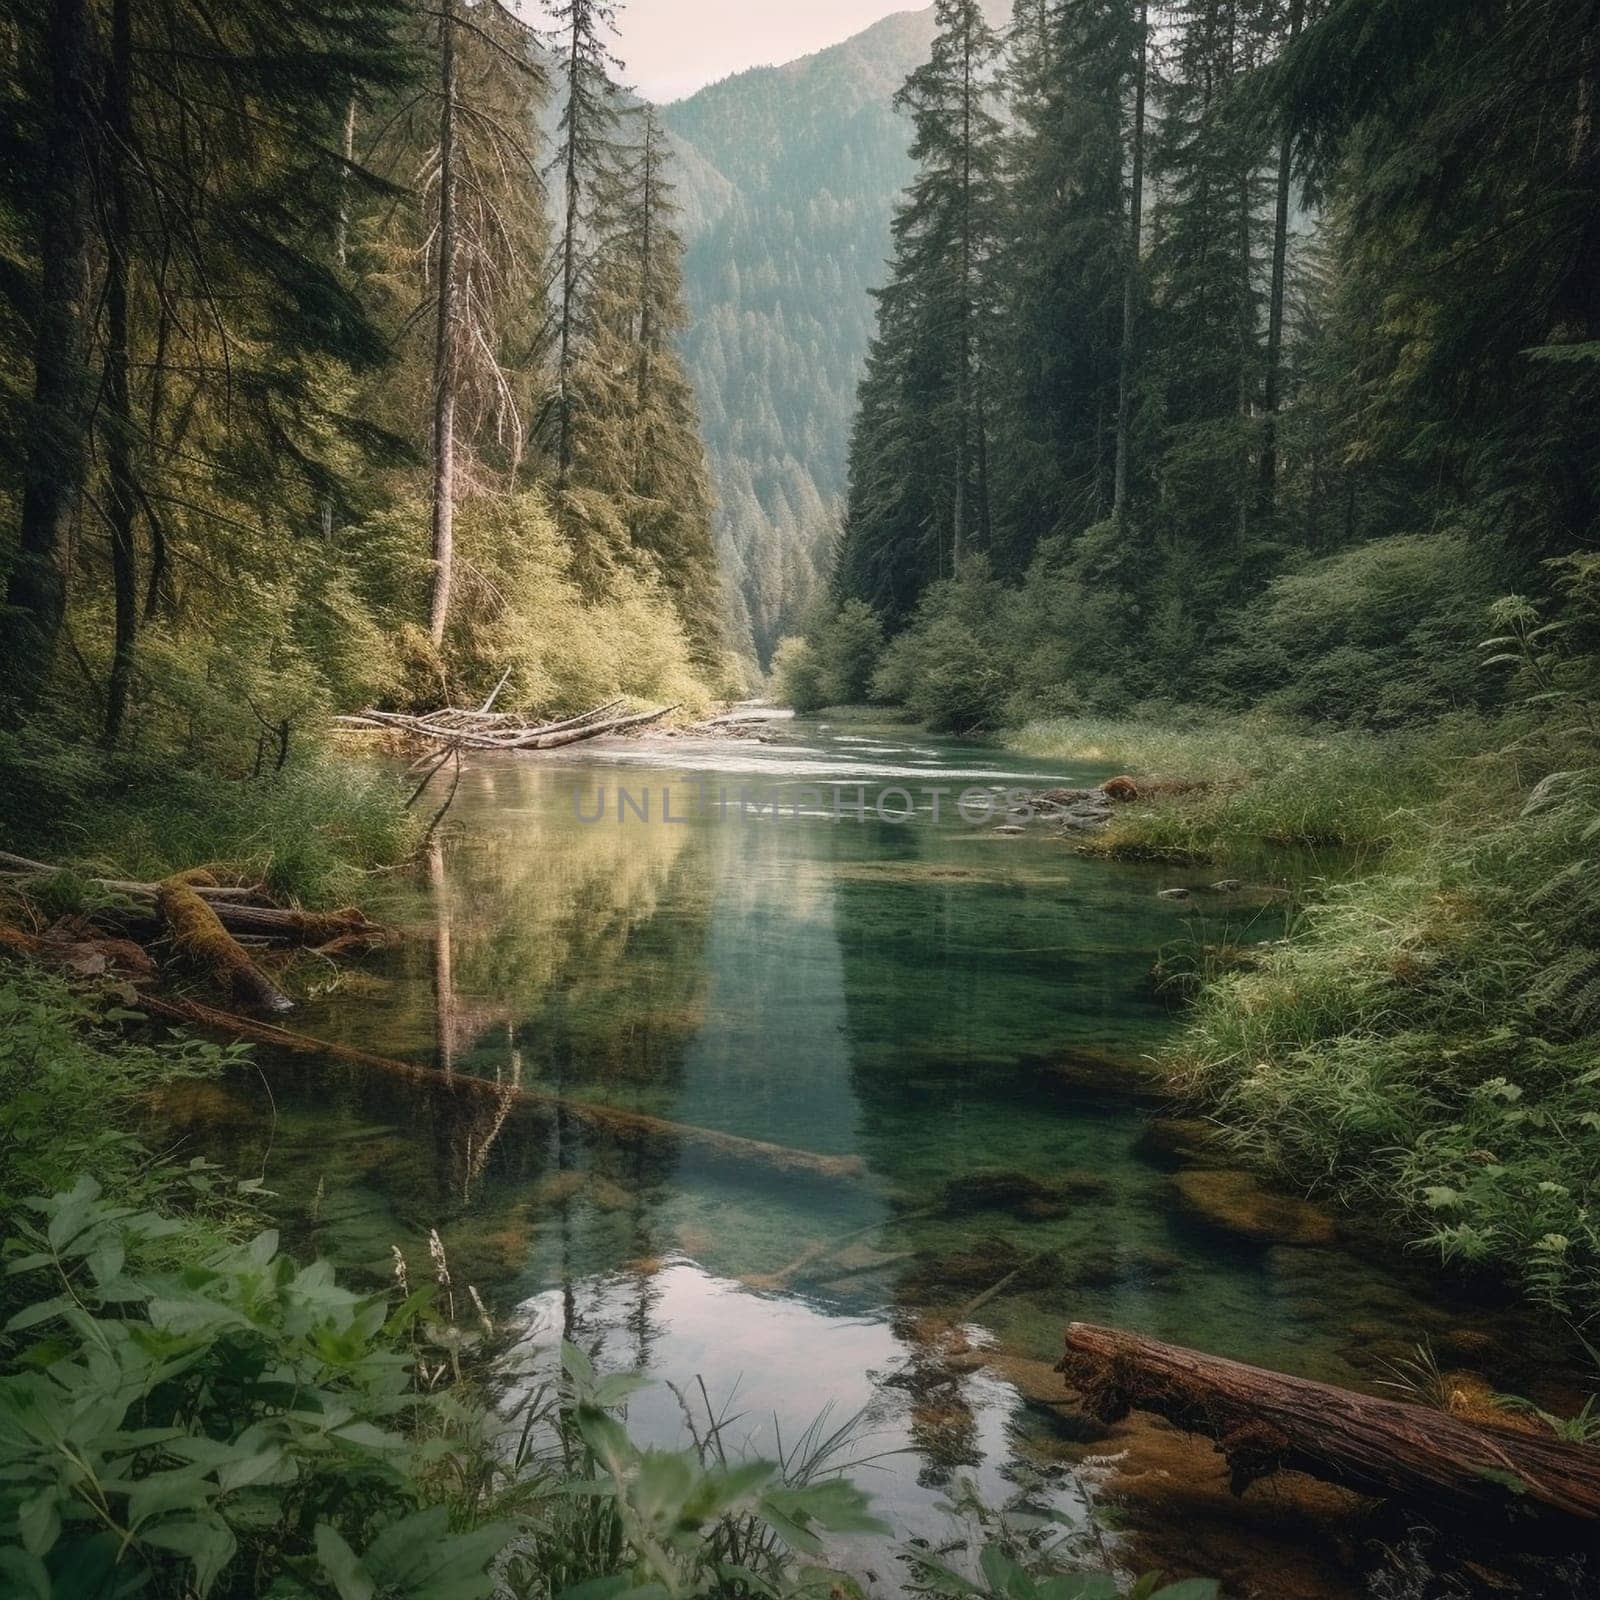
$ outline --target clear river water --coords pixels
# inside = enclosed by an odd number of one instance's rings
[[[861,1412],[856,1451],[879,1457],[862,1478],[902,1532],[941,1535],[940,1503],[963,1473],[996,1502],[1022,1490],[1073,1506],[1060,1419],[1040,1397],[1069,1319],[1101,1321],[1312,1376],[1370,1383],[1375,1337],[1410,1338],[1451,1323],[1403,1262],[1393,1274],[1337,1251],[1260,1248],[1199,1226],[1175,1208],[1166,1161],[1143,1138],[1150,1113],[1104,1063],[1139,1059],[1181,1024],[1150,979],[1153,962],[1177,940],[1275,937],[1283,913],[1204,894],[1175,905],[1158,891],[1205,876],[1087,859],[1047,829],[1011,836],[954,811],[960,793],[1090,783],[1109,776],[904,730],[792,722],[757,740],[644,739],[542,756],[471,760],[449,821],[424,869],[374,882],[364,908],[407,934],[304,1005],[296,1027],[429,1068],[418,1083],[322,1061],[277,1061],[190,1096],[180,1109],[199,1146],[268,1183],[289,1246],[329,1257],[357,1281],[387,1279],[397,1244],[420,1279],[436,1227],[455,1273],[547,1353],[563,1333],[593,1351],[602,1367],[694,1383],[741,1417],[729,1435],[765,1452],[791,1441],[828,1404],[839,1419]],[[465,1076],[854,1161],[817,1173],[671,1136],[643,1136],[508,1095],[459,1093],[451,1083]],[[631,1403],[635,1431],[666,1442],[684,1438],[678,1400],[662,1385]],[[931,1330],[955,1322],[975,1357],[952,1366]]]

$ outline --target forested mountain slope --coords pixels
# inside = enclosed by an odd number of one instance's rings
[[[905,121],[891,108],[895,92],[933,43],[933,12],[896,13],[844,43],[781,67],[753,69],[712,85],[662,113],[680,148],[679,186],[690,318],[685,357],[696,385],[719,502],[718,536],[732,607],[763,662],[781,633],[791,630],[814,577],[814,559],[831,535],[834,504],[843,491],[846,437],[875,313],[869,290],[884,281],[891,208],[910,175]]]

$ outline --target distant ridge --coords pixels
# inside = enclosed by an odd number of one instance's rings
[[[891,103],[908,74],[928,56],[935,32],[932,8],[894,13],[845,41],[783,65],[756,67],[718,81],[664,108],[663,118],[677,140],[691,327],[685,353],[698,390],[720,505],[718,532],[737,624],[764,663],[778,637],[796,627],[845,482],[845,452],[857,381],[875,322],[870,290],[884,281],[892,209],[911,172],[907,127]],[[989,0],[997,22],[1009,12],[1008,0]]]

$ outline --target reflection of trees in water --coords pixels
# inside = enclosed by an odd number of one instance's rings
[[[683,827],[594,827],[502,833],[446,852],[442,890],[433,897],[449,985],[436,986],[440,1061],[482,1074],[494,1071],[498,1029],[510,1023],[529,1080],[570,1088],[645,1086],[671,1093],[685,1041],[703,1022],[705,929],[711,903],[703,840]]]

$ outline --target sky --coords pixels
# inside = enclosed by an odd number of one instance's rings
[[[926,0],[627,0],[619,16],[621,39],[617,52],[625,63],[624,81],[648,99],[663,103],[689,95],[705,84],[753,66],[784,63],[843,40],[894,11],[918,8]]]

